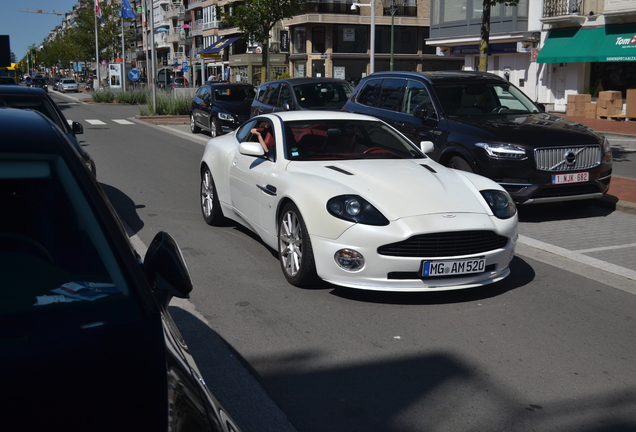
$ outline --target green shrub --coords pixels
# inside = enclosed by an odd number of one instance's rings
[[[118,93],[114,101],[121,103],[137,105],[146,104],[150,94],[150,90],[146,88],[142,89],[127,90],[123,92]]]
[[[93,91],[92,97],[93,101],[99,103],[112,103],[115,99],[116,95],[117,94],[112,91],[108,89],[105,90]]]
[[[179,95],[181,96],[175,96],[171,93],[167,92],[157,92],[156,99],[157,100],[156,115],[188,115],[192,100],[191,96]],[[148,97],[147,106],[147,111],[143,109],[140,109],[140,115],[148,115],[153,113],[153,102],[151,97]]]

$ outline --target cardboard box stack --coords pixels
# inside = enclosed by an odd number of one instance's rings
[[[596,104],[591,102],[591,94],[568,94],[567,99],[566,116],[579,117],[596,118]],[[589,115],[593,115],[593,117],[586,117]]]
[[[620,91],[600,91],[597,101],[597,117],[603,117],[618,116],[622,114],[623,103],[622,94]]]
[[[636,118],[636,89],[627,89],[626,94],[626,110],[625,114],[627,118]]]

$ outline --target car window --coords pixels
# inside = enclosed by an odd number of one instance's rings
[[[250,136],[250,130],[255,127],[254,126],[256,122],[255,118],[245,123],[237,129],[236,136],[238,142],[243,142],[248,141],[248,137]]]
[[[288,84],[284,83],[281,86],[279,100],[279,105],[282,109],[283,108],[285,103],[289,104],[291,110],[295,110],[294,106],[291,88]]]
[[[60,117],[60,116],[49,99],[45,97],[13,96],[5,95],[0,97],[0,106],[22,109],[31,109],[40,112],[50,119],[61,129],[67,133],[68,129],[68,125],[64,119]]]
[[[226,86],[214,86],[213,88],[214,100],[220,102],[237,102],[250,100],[254,100],[255,93],[252,87],[248,86],[233,86],[230,85]]]
[[[306,109],[319,109],[338,110],[345,104],[352,91],[351,87],[348,83],[330,82],[316,82],[314,83],[303,84],[294,86],[294,91],[300,106]]]
[[[208,86],[203,86],[197,90],[196,97],[203,99],[204,96],[210,92],[210,87]]]
[[[418,81],[408,80],[408,82],[402,104],[401,111],[412,115],[415,108],[423,104],[429,111],[429,116],[434,110],[430,95],[424,84]]]
[[[263,103],[272,106],[276,106],[278,99],[279,93],[280,83],[272,83],[268,84],[263,97]]]
[[[467,82],[455,84],[438,84],[434,86],[438,99],[444,111],[451,116],[496,115],[539,113],[538,108],[520,91],[508,83],[485,83]]]
[[[379,98],[379,94],[381,87],[382,80],[376,79],[370,79],[365,83],[363,87],[358,94],[357,98],[357,102],[361,104],[373,107],[377,106]]]
[[[382,81],[382,86],[380,91],[380,95],[378,105],[379,108],[390,110],[398,110],[400,106],[404,89],[406,83],[406,79],[392,78],[387,78]]]
[[[51,309],[62,308],[75,309],[128,296],[129,288],[98,219],[71,172],[61,157],[51,156],[24,157],[0,161],[0,205],[3,223],[0,229],[0,272],[3,276],[0,280],[0,314],[28,312],[45,313]]]

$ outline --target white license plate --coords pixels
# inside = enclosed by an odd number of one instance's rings
[[[574,183],[589,182],[589,172],[579,172],[581,173],[562,174],[556,175],[552,175],[552,184],[565,184]]]
[[[422,271],[422,276],[424,277],[466,274],[483,272],[485,269],[485,259],[479,259],[442,261],[427,261],[423,262]]]

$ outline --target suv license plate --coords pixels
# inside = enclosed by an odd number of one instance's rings
[[[581,172],[579,173],[552,175],[552,184],[561,184],[576,183],[589,182],[589,172]]]
[[[424,261],[422,267],[422,277],[454,275],[477,273],[483,272],[485,269],[485,259],[481,258],[479,259],[446,261]]]

